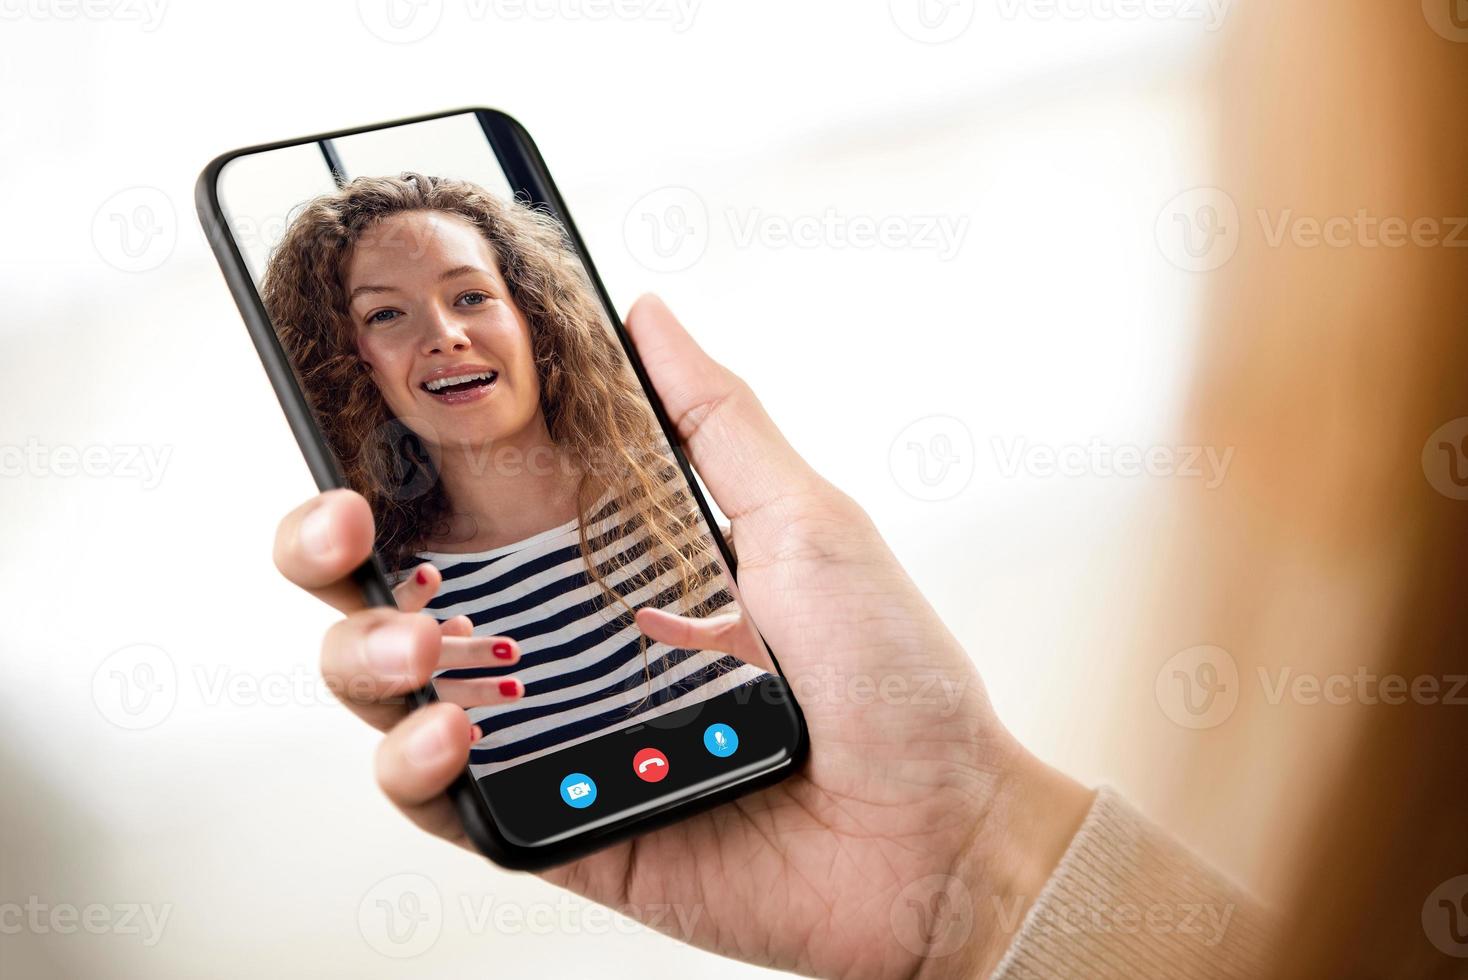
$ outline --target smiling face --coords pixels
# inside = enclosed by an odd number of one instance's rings
[[[435,211],[413,211],[394,214],[378,222],[353,251],[342,274],[360,355],[392,412],[428,442],[437,446],[476,447],[504,442],[543,429],[540,407],[540,385],[533,358],[529,325],[509,294],[492,251],[475,225],[460,216]]]

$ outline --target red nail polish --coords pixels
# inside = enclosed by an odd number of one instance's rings
[[[416,573],[415,578],[418,585],[427,585],[429,581],[429,577],[425,568],[420,567]]]
[[[519,681],[512,679],[506,679],[499,682],[499,690],[501,695],[505,697],[517,697],[521,692],[521,687]]]
[[[508,642],[502,641],[497,641],[492,646],[491,650],[493,655],[497,658],[504,660],[510,660],[513,656],[513,648]]]

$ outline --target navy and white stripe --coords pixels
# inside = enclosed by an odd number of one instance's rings
[[[577,521],[504,547],[471,554],[422,554],[440,569],[444,581],[426,611],[442,621],[463,614],[473,621],[475,635],[506,635],[519,642],[523,656],[516,666],[442,671],[440,677],[490,677],[512,673],[525,683],[525,696],[512,704],[470,709],[469,715],[487,734],[471,751],[471,769],[476,778],[696,703],[768,676],[762,670],[720,653],[679,649],[643,640],[630,612],[590,578],[581,553]],[[689,603],[675,603],[678,578],[666,559],[655,568],[648,554],[648,539],[636,517],[624,521],[617,502],[611,500],[587,522],[592,555],[608,586],[634,609],[649,605],[681,612],[696,603],[704,615],[724,611],[734,600],[715,575]]]

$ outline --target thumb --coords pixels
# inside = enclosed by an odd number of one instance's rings
[[[767,670],[773,669],[765,652],[764,645],[745,617],[737,612],[700,618],[675,614],[660,608],[646,606],[636,610],[635,619],[637,627],[650,640],[680,649],[707,651],[729,654],[748,664]]]
[[[790,445],[746,383],[703,351],[659,298],[645,294],[630,308],[625,323],[647,372],[683,446],[723,513],[736,522],[782,497],[813,489],[822,481]]]

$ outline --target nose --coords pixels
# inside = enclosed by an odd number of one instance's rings
[[[436,306],[428,323],[426,332],[422,344],[422,352],[426,355],[450,353],[460,353],[469,349],[470,341],[465,330],[451,311]]]

